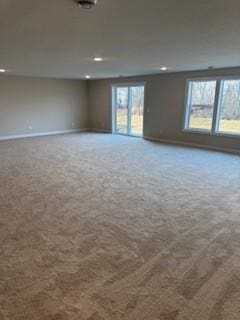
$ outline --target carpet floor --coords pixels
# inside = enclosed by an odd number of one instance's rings
[[[0,142],[0,320],[208,320],[240,320],[240,156],[195,149],[159,144],[136,138],[104,134],[84,133]]]

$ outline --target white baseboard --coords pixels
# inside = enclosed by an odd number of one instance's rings
[[[81,132],[95,132],[111,134],[112,132],[108,130],[95,128],[85,128],[81,129],[73,129],[54,131],[46,132],[34,133],[18,135],[2,136],[0,136],[0,141],[11,140],[25,138],[37,137],[54,135],[67,134]],[[143,136],[143,140],[144,139],[161,143],[169,144],[186,146],[191,147],[205,149],[209,150],[225,152],[229,153],[240,154],[240,150],[227,148],[220,147],[207,145],[198,144],[194,143],[175,140],[164,139],[151,137],[147,136]]]
[[[216,151],[225,152],[229,153],[240,154],[240,150],[227,148],[220,147],[208,145],[204,145],[195,143],[181,141],[164,139],[159,138],[155,138],[146,136],[142,137],[147,140],[161,143],[177,145],[190,147]]]
[[[33,133],[17,135],[4,136],[0,136],[0,141],[10,140],[17,139],[25,138],[36,137],[46,136],[55,135],[65,134],[81,132],[86,132],[90,130],[85,128],[83,129],[71,129],[67,130],[53,131],[47,132]]]

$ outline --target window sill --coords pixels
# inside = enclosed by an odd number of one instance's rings
[[[240,139],[240,134],[219,132],[214,132],[205,130],[197,129],[183,129],[184,134],[185,133],[196,134],[201,134],[211,136],[217,136],[227,138],[235,138]]]

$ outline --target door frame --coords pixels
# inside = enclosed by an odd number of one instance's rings
[[[145,112],[146,92],[146,82],[121,82],[119,83],[115,83],[111,85],[111,90],[112,110],[112,134],[116,134],[128,136],[139,137],[141,138],[144,137],[145,117]],[[129,133],[120,133],[116,132],[117,124],[117,114],[116,95],[117,91],[116,89],[120,87],[127,87],[128,89],[128,104],[130,100],[130,92],[129,88],[132,87],[143,87],[144,89],[143,110],[143,126],[142,135],[137,135],[129,134],[130,130],[131,122],[131,108],[128,108],[128,123],[127,132]]]

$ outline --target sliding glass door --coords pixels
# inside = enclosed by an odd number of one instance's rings
[[[113,123],[113,131],[114,133],[130,135],[137,136],[143,136],[143,129],[144,107],[144,85],[137,84],[135,85],[119,85],[113,87]]]

